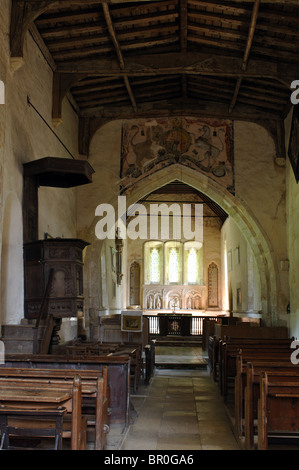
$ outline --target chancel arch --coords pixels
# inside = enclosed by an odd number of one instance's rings
[[[178,164],[174,164],[169,168],[160,169],[158,174],[156,173],[154,178],[150,176],[144,178],[135,184],[133,189],[127,195],[127,205],[131,205],[141,200],[147,195],[160,187],[177,180],[182,182],[202,192],[208,196],[227,212],[235,222],[251,247],[259,269],[261,286],[261,307],[265,322],[275,324],[277,320],[277,316],[279,283],[277,266],[273,256],[271,244],[259,223],[245,203],[213,181],[201,173],[195,171]]]
[[[255,212],[252,204],[246,202],[246,198],[235,195],[226,188],[203,173],[178,163],[173,163],[167,167],[161,168],[153,173],[136,180],[127,191],[123,192],[121,196],[125,196],[127,208],[142,202],[155,191],[173,182],[178,181],[200,192],[208,197],[213,201],[233,220],[251,248],[256,264],[260,280],[260,288],[259,292],[260,304],[259,311],[263,316],[264,322],[275,325],[279,320],[279,316],[284,310],[281,280],[277,250],[270,239],[269,227],[263,224],[259,214]],[[102,187],[101,193],[108,196],[107,202],[113,206],[117,215],[120,179],[119,175],[119,156],[108,169],[109,177],[100,170],[106,165],[107,154],[114,154],[121,145],[122,120],[118,120],[104,125],[95,135],[91,143],[89,160],[95,171],[95,183]],[[85,270],[88,271],[89,252],[92,264],[94,261],[94,256],[98,256],[102,242],[95,235],[95,229],[98,219],[90,210],[88,229],[82,232],[82,237],[88,240],[92,245],[87,250]],[[119,310],[128,306],[129,302],[128,271],[128,266],[121,286],[116,286],[117,290],[122,290],[121,299],[118,303]],[[97,299],[100,306],[102,295],[99,289],[97,293],[87,285],[86,306],[88,311],[89,298]],[[89,193],[90,207],[95,207],[99,200],[99,195],[94,191]],[[263,128],[253,125],[250,132],[261,132],[265,138]],[[208,271],[206,265],[203,271],[204,283],[207,287],[208,279]],[[141,284],[145,284],[143,264],[141,262]],[[90,189],[82,189],[82,197]],[[102,148],[101,142],[105,142],[105,152]],[[133,240],[134,243],[143,243],[144,241]],[[244,130],[240,123],[238,131]],[[223,263],[220,270],[223,271]]]

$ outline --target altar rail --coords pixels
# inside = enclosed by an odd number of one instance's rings
[[[178,336],[203,336],[203,328],[204,320],[213,320],[218,321],[219,317],[215,316],[212,317],[208,316],[193,316],[189,315],[169,314],[163,315],[145,315],[149,320],[149,334],[152,335],[165,336],[169,335]]]

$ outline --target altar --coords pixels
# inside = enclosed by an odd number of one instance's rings
[[[207,289],[205,285],[155,285],[151,284],[149,285],[143,285],[143,304],[142,306],[144,310],[162,312],[189,313],[207,308]]]

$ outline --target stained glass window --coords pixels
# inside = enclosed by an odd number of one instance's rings
[[[193,247],[189,252],[188,257],[188,283],[196,283],[197,277],[197,258],[196,251]]]
[[[177,283],[178,281],[178,253],[176,249],[174,248],[173,247],[170,251],[169,258],[169,282],[172,283]]]
[[[151,266],[150,277],[150,281],[153,283],[159,283],[160,279],[159,258],[159,252],[157,248],[153,248],[151,251],[151,256],[150,260]]]

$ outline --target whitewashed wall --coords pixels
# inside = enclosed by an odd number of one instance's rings
[[[1,300],[0,323],[19,323],[24,316],[23,305],[23,261],[22,257],[23,235],[22,207],[23,187],[23,163],[48,156],[72,158],[35,110],[28,104],[27,97],[47,123],[51,126],[52,102],[52,71],[29,32],[25,37],[23,65],[13,73],[10,62],[9,36],[10,14],[10,0],[1,0],[0,17],[0,78],[5,84],[5,104],[0,106],[0,201],[1,285]],[[45,231],[56,237],[76,237],[76,199],[74,190],[51,189],[40,188],[39,193],[39,237],[43,239]],[[63,123],[56,129],[52,128],[73,156],[78,155],[77,142],[78,118],[67,99],[63,106]]]
[[[299,337],[299,291],[298,287],[299,275],[299,186],[296,181],[289,159],[287,159],[286,179],[287,195],[286,203],[287,211],[287,226],[288,248],[289,270],[290,307],[290,329],[292,334],[297,340]],[[285,122],[285,130],[286,145],[288,149],[291,126],[292,113],[290,113]]]

